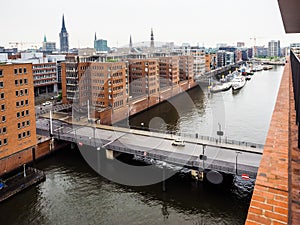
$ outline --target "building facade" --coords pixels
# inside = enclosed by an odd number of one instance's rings
[[[129,95],[134,97],[139,96],[146,95],[150,96],[151,95],[157,95],[159,91],[159,82],[158,67],[158,63],[156,59],[131,59],[128,61],[129,81]]]
[[[17,160],[10,160],[10,166],[1,164],[0,169],[1,169],[0,173],[5,173],[6,168],[16,168],[26,162],[32,160],[32,158],[23,158],[22,156],[28,155],[32,156],[37,144],[36,135],[36,124],[34,100],[33,75],[32,70],[32,64],[0,64],[0,105],[1,109],[0,134],[0,160],[3,160],[8,157],[13,157],[13,155],[18,155]],[[24,154],[27,152],[31,154]]]
[[[126,68],[126,64],[123,62],[93,62],[93,59],[89,57],[69,56],[66,57],[66,62],[61,63],[62,69],[62,97],[63,103],[73,103],[74,107],[86,110],[88,105],[96,111],[100,112],[108,108],[112,108],[114,110],[121,107],[126,106],[128,98],[128,86]]]
[[[268,57],[280,57],[281,55],[280,45],[280,41],[279,40],[277,41],[273,40],[269,42],[268,45]]]
[[[183,56],[179,56],[179,80],[182,81],[186,81],[193,82],[194,77],[194,73],[193,69],[194,61],[193,56],[189,55],[181,55]]]
[[[159,57],[158,61],[159,63],[159,74],[160,86],[161,88],[166,87],[172,86],[178,84],[179,80],[179,57],[177,56],[168,56],[166,57]]]

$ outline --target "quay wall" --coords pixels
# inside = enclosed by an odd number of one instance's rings
[[[271,121],[261,161],[257,176],[255,185],[245,225],[278,224],[290,224],[289,221],[289,152],[292,144],[290,132],[291,128],[295,123],[290,119],[292,114],[294,113],[294,104],[291,98],[292,87],[290,86],[291,82],[291,69],[290,63],[287,63],[284,70],[276,102]]]
[[[134,115],[142,112],[154,106],[175,96],[195,87],[198,84],[194,82],[190,83],[187,81],[182,81],[176,86],[164,88],[161,88],[159,94],[147,96],[142,96],[139,98],[135,98],[129,101],[127,106],[114,109],[108,109],[104,111],[95,113],[95,117],[100,119],[102,125],[111,125],[127,118]]]
[[[53,150],[50,144],[50,139],[45,139],[37,144],[35,148],[30,148],[22,150],[6,157],[0,159],[0,176],[4,175],[20,167],[24,164],[30,164],[34,162],[34,161],[46,156],[51,153],[61,148],[66,145],[63,143],[54,143],[54,147]]]

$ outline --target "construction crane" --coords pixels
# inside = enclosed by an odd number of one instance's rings
[[[10,42],[8,43],[12,46],[10,47],[16,47],[19,51],[19,47],[20,45],[20,50],[22,50],[24,45],[28,44],[32,44],[36,45],[38,43],[32,42]]]

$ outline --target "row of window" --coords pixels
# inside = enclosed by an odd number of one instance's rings
[[[4,140],[0,139],[0,147],[3,146],[7,145],[8,143],[8,139],[6,138],[2,139]]]
[[[30,126],[30,121],[28,120],[29,121],[24,121],[21,123],[22,122],[18,123],[17,127],[18,125],[18,129],[19,129]]]
[[[26,131],[18,134],[18,139],[20,140],[24,138],[29,137],[31,136],[31,132],[30,131]]]
[[[21,79],[19,80],[15,80],[15,84],[16,86],[25,84],[26,86],[28,83],[28,79],[23,79],[25,80]]]
[[[29,105],[29,101],[27,98],[24,102],[24,100],[18,101],[16,103],[16,107],[20,107],[27,106]]]
[[[17,112],[16,116],[17,114],[17,118],[24,117],[25,116],[29,116],[29,110],[24,110],[26,111]]]
[[[27,68],[17,68],[19,69],[16,68],[15,67],[14,72],[15,75],[20,74],[27,74]]]
[[[16,93],[16,97],[23,96],[25,95],[23,94],[28,95],[28,89],[23,89],[25,90],[20,89],[22,90],[18,90],[14,93]]]

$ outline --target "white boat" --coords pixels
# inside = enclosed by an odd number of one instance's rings
[[[216,84],[210,87],[210,91],[214,93],[217,92],[226,91],[230,89],[232,84],[230,83],[232,82],[226,82],[224,83]]]
[[[233,91],[238,90],[244,87],[244,86],[246,82],[246,80],[244,76],[239,76],[241,75],[237,76],[232,80],[232,89]]]

